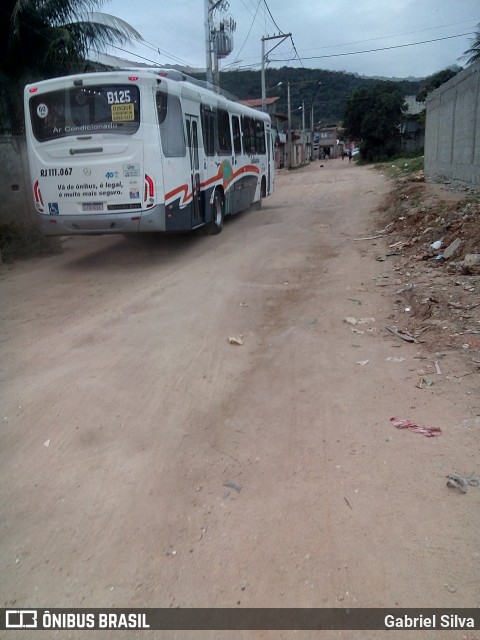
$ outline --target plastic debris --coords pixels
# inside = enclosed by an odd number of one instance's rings
[[[480,477],[476,477],[473,472],[467,476],[463,476],[459,474],[452,474],[447,476],[447,486],[450,488],[454,488],[458,489],[461,493],[466,493],[468,487],[480,487]]]
[[[357,364],[361,366],[367,365],[369,362],[369,360],[367,359],[365,360],[357,361],[356,365]]]
[[[401,429],[407,429],[414,432],[420,433],[428,437],[435,437],[441,435],[441,429],[438,427],[430,427],[419,425],[408,419],[399,419],[393,416],[390,420],[396,428]]]
[[[392,333],[394,335],[405,341],[410,342],[416,343],[418,341],[411,334],[404,330],[399,329],[390,327],[391,326],[385,326],[385,329]]]
[[[241,485],[231,481],[230,481],[223,483],[223,485],[224,487],[233,489],[238,492],[240,492],[242,488],[242,486]]]
[[[239,335],[241,336],[232,337],[228,337],[228,342],[229,344],[242,346],[244,344],[243,341],[243,336]]]
[[[426,378],[422,376],[416,386],[417,388],[421,389],[432,386],[435,382],[430,378]]]
[[[429,246],[433,249],[436,250],[437,250],[441,248],[442,246],[442,240],[438,240],[434,242]]]
[[[354,242],[355,241],[372,240],[384,237],[386,235],[384,233],[380,234],[372,236],[359,238],[354,238]]]
[[[345,317],[344,320],[346,323],[354,326],[358,324],[364,324],[371,323],[375,322],[375,318],[371,317],[361,318],[358,319],[354,317]]]

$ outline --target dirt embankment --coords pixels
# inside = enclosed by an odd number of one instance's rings
[[[394,325],[409,333],[431,351],[454,350],[462,351],[471,372],[479,369],[480,359],[480,196],[466,189],[445,184],[425,182],[421,173],[397,181],[381,206],[381,234],[387,238],[387,250],[378,251],[377,260],[392,262],[392,276],[383,284],[398,284],[393,299],[391,319]]]

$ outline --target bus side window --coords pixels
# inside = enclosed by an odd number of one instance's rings
[[[266,152],[265,135],[265,131],[264,122],[256,120],[255,123],[255,146],[257,154],[263,154]]]
[[[232,153],[232,149],[230,125],[230,120],[229,115],[227,111],[222,109],[218,109],[217,113],[218,133],[218,151],[220,155],[228,155]]]
[[[185,141],[182,110],[179,98],[177,96],[168,94],[163,91],[158,91],[156,95],[156,102],[158,119],[161,135],[161,140],[163,152],[166,157],[184,157],[186,154],[186,145]]]
[[[201,105],[201,120],[202,132],[205,154],[208,156],[215,156],[215,112],[203,105]]]
[[[241,134],[239,117],[234,115],[232,117],[232,125],[233,137],[234,151],[235,155],[239,155],[242,153],[241,140]]]
[[[244,149],[245,153],[255,153],[254,125],[254,121],[250,117],[244,116],[242,119],[243,134],[244,144]]]
[[[158,118],[158,122],[161,126],[165,120],[167,113],[167,94],[162,92],[157,92],[156,97],[156,103]]]

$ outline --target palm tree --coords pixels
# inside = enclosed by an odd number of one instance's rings
[[[125,21],[107,14],[93,12],[104,4],[105,0],[2,0],[0,11],[0,126],[19,132],[23,129],[23,86],[28,82],[88,70],[87,56],[91,48],[103,50],[110,44],[124,44],[132,39],[142,40],[142,36]]]
[[[472,46],[464,52],[462,58],[468,56],[467,63],[469,65],[480,59],[480,23],[477,26],[477,31],[475,32],[475,36],[472,40]]]

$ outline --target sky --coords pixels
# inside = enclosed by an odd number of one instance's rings
[[[268,59],[267,68],[292,67],[318,68],[357,74],[370,77],[425,77],[455,64],[466,65],[458,59],[470,46],[480,20],[480,0],[229,0],[227,12],[214,12],[215,19],[230,17],[237,23],[233,34],[234,46],[232,53],[220,62],[221,70],[248,69],[259,70],[261,66],[262,37],[288,33],[293,34],[284,41],[270,40],[265,43]],[[167,66],[182,64],[197,68],[205,68],[205,0],[107,0],[101,10],[125,20],[141,34],[145,42],[141,44],[128,44],[120,49],[111,49],[110,53],[130,60]]]

